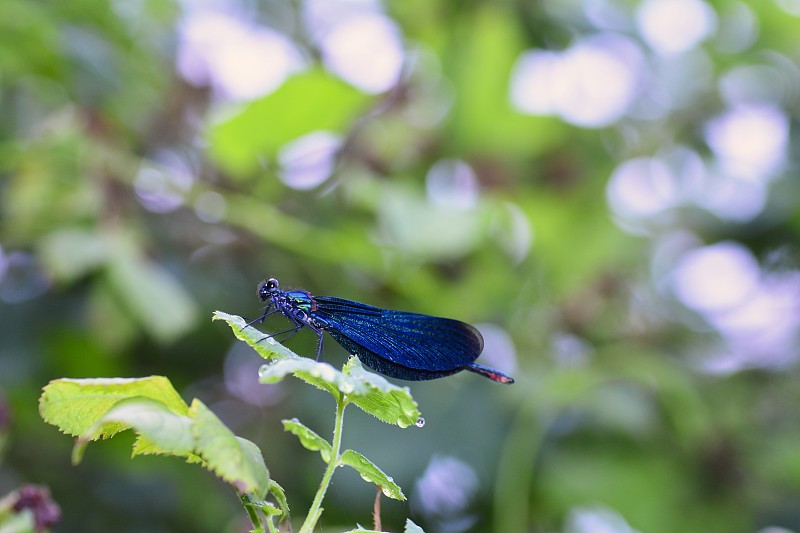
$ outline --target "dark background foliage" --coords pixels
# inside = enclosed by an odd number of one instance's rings
[[[257,385],[259,358],[209,319],[214,309],[257,317],[256,284],[268,274],[290,287],[477,323],[488,340],[482,361],[514,374],[518,383],[506,388],[468,374],[410,386],[428,423],[421,429],[387,428],[359,412],[347,413],[346,436],[404,487],[410,504],[384,502],[384,524],[397,531],[408,515],[430,532],[478,531],[750,532],[772,527],[800,530],[800,420],[797,415],[800,308],[797,123],[800,112],[800,8],[796,1],[596,0],[561,2],[292,2],[280,0],[218,2],[5,0],[0,5],[0,381],[2,389],[0,495],[26,482],[48,485],[64,516],[56,531],[241,531],[245,527],[237,499],[223,483],[201,469],[164,458],[128,458],[130,440],[95,445],[78,468],[69,465],[71,441],[38,418],[36,402],[42,386],[55,377],[167,375],[187,400],[199,396],[236,432],[260,444],[273,477],[287,489],[294,513],[304,513],[324,465],[281,431],[280,419],[298,416],[322,435],[329,434],[334,404],[300,384]],[[322,522],[333,532],[369,523],[374,491],[351,472],[336,475]],[[302,333],[290,342],[295,351],[313,354],[315,336]],[[325,359],[341,365],[346,355],[329,339]],[[264,326],[274,332],[285,325],[278,317]]]

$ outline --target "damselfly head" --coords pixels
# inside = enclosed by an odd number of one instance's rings
[[[266,301],[270,299],[272,295],[279,290],[279,284],[277,279],[273,278],[268,279],[260,283],[257,290],[257,294],[261,301]]]

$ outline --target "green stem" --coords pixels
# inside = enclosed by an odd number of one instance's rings
[[[337,405],[331,456],[321,482],[320,486],[312,503],[305,521],[299,532],[300,533],[312,533],[322,512],[321,504],[331,480],[333,474],[337,466],[341,464],[340,450],[342,433],[343,415],[347,402],[345,396],[340,394],[336,397]]]
[[[271,517],[267,517],[267,522],[268,528],[270,533],[277,533],[278,530],[277,530],[273,521]]]
[[[244,507],[247,512],[250,519],[254,527],[253,532],[256,533],[263,533],[264,531],[263,525],[256,511],[255,507],[253,503],[247,494],[241,494],[240,498]]]

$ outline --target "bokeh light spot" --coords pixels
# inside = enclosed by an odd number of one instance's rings
[[[339,137],[330,132],[316,131],[301,137],[282,147],[278,157],[281,168],[278,175],[282,181],[292,188],[304,190],[313,188],[321,184],[330,177],[334,168],[336,155],[341,146],[341,141]]]
[[[717,48],[723,53],[736,54],[744,51],[754,44],[759,34],[759,20],[750,7],[743,2],[732,2],[722,8],[717,36],[715,42]]]
[[[763,180],[779,169],[784,162],[789,131],[788,119],[781,109],[770,105],[740,105],[709,121],[705,133],[708,144],[719,160],[723,169],[731,175],[746,179]]]
[[[200,194],[195,201],[195,212],[200,219],[206,222],[214,223],[220,221],[225,215],[227,208],[227,203],[224,197],[219,193],[212,191],[207,191]]]
[[[470,209],[477,205],[479,195],[477,179],[471,167],[463,161],[457,160],[444,159],[437,162],[430,168],[426,178],[426,185],[428,196],[432,204],[460,209]]]
[[[626,111],[640,90],[640,78],[644,66],[640,51],[632,41],[619,35],[611,34],[599,34],[582,40],[560,53],[535,50],[524,53],[515,64],[511,79],[510,96],[513,105],[525,113],[540,115],[553,114],[572,124],[587,127],[603,127],[616,122]]]
[[[505,329],[497,325],[488,323],[475,324],[484,339],[484,350],[481,358],[484,364],[502,371],[509,374],[514,374],[517,369],[517,353],[512,338]]]
[[[269,93],[278,88],[289,74],[303,68],[304,61],[300,53],[290,40],[274,30],[245,21],[228,14],[209,9],[198,9],[187,12],[182,25],[176,59],[178,70],[183,78],[196,86],[210,85],[220,97],[235,100],[252,99]]]
[[[49,287],[51,283],[43,270],[37,257],[26,252],[14,251],[0,256],[0,301],[11,304],[21,303],[35,298],[44,293]]]
[[[726,311],[740,305],[753,295],[757,287],[759,268],[755,259],[749,251],[738,243],[724,242],[687,252],[678,262],[673,273],[675,295],[688,307],[702,313]]]
[[[686,204],[703,195],[707,177],[705,165],[697,153],[687,148],[678,146],[658,157],[650,158],[637,158],[622,163],[613,173],[609,181],[606,192],[609,205],[618,216],[629,219],[641,219],[654,217],[664,210]]]
[[[701,0],[647,0],[640,6],[637,16],[637,22],[641,35],[653,50],[660,54],[667,55],[681,53],[691,49],[713,32],[716,24],[716,16],[712,8],[705,2]]]
[[[478,477],[474,471],[469,465],[454,457],[444,456],[433,456],[422,476],[416,481],[413,502],[428,519],[442,525],[441,530],[456,533],[467,530],[474,524],[476,517],[465,513],[478,488]]]
[[[321,39],[321,44],[324,61],[330,70],[358,88],[370,93],[379,93],[387,91],[395,84],[399,76],[404,61],[403,46],[399,31],[395,24],[385,16],[374,13],[364,13],[347,19],[337,25]]]

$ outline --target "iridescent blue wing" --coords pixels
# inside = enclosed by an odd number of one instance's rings
[[[408,379],[427,379],[450,374],[466,368],[479,356],[483,348],[483,340],[479,332],[471,325],[455,320],[399,311],[381,309],[376,307],[339,298],[337,297],[315,297],[316,305],[315,314],[327,322],[327,332],[347,349],[359,355],[366,364],[388,375]],[[380,361],[375,362],[374,357],[404,368],[387,372],[385,367],[379,369]],[[412,377],[402,369],[421,371]]]

